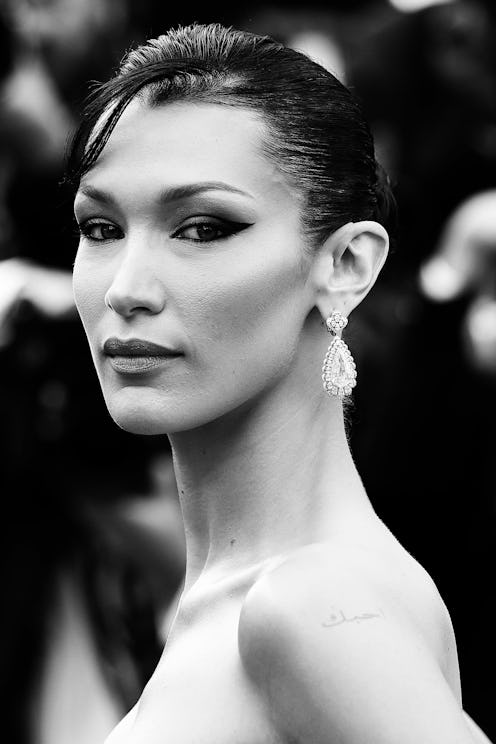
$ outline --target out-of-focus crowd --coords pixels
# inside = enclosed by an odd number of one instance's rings
[[[180,23],[217,21],[274,37],[314,57],[351,87],[361,100],[375,136],[378,156],[391,177],[400,213],[392,254],[375,290],[353,316],[347,336],[361,373],[349,430],[354,455],[375,509],[403,544],[430,571],[450,609],[458,641],[466,710],[496,739],[494,666],[496,642],[491,613],[495,570],[496,482],[495,442],[496,426],[496,7],[491,0],[412,1],[350,0],[315,2],[238,3],[235,11],[222,4],[181,3],[181,9],[151,0],[0,0],[0,489],[1,497],[0,586],[3,598],[0,631],[0,693],[3,730],[11,744],[89,744],[101,740],[136,699],[158,659],[183,574],[184,548],[170,454],[164,438],[136,438],[116,428],[106,413],[72,298],[71,272],[76,246],[71,197],[62,185],[64,154],[91,81],[107,79],[127,48]]]

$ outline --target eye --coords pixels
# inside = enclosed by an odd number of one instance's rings
[[[172,237],[195,242],[210,242],[228,237],[240,231],[249,226],[248,224],[231,222],[218,220],[202,218],[193,223],[186,225],[175,232]]]
[[[79,225],[79,230],[81,235],[86,238],[97,242],[110,241],[118,239],[122,237],[122,231],[115,225],[109,222],[105,222],[100,220],[95,220],[93,221],[87,221]]]

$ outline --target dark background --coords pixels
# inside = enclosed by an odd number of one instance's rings
[[[419,269],[436,253],[446,221],[466,198],[496,186],[496,21],[492,0],[456,0],[406,14],[384,0],[266,4],[237,2],[235,11],[220,3],[180,3],[180,9],[153,0],[4,0],[0,5],[0,83],[3,91],[0,118],[0,263],[16,257],[48,270],[71,271],[76,245],[70,196],[61,186],[65,143],[76,123],[90,80],[106,80],[128,47],[180,23],[219,21],[296,44],[304,37],[328,44],[338,71],[362,102],[376,136],[378,154],[391,176],[400,212],[399,230],[392,254],[374,292],[354,314],[347,336],[360,374],[350,418],[350,438],[355,459],[376,510],[397,537],[433,577],[451,613],[458,644],[465,709],[496,740],[493,605],[496,472],[495,455],[496,371],[478,366],[464,336],[464,319],[479,291],[476,283],[444,303],[428,297],[419,284]],[[157,613],[170,601],[181,579],[181,551],[150,547],[149,529],[123,509],[135,500],[145,508],[160,483],[167,482],[173,502],[174,488],[167,479],[167,445],[162,438],[130,436],[115,427],[105,409],[80,323],[71,309],[51,314],[26,295],[13,304],[0,345],[0,485],[2,514],[0,567],[3,596],[0,641],[2,721],[11,744],[30,744],[39,741],[32,715],[47,654],[47,636],[56,618],[58,576],[67,571],[82,590],[107,686],[124,711],[135,701],[161,650]]]

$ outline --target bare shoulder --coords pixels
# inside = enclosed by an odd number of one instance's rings
[[[240,650],[247,650],[247,644],[272,640],[269,634],[277,629],[277,636],[285,629],[294,631],[310,626],[325,628],[351,623],[378,622],[388,617],[413,633],[417,633],[440,659],[449,648],[452,630],[449,614],[432,578],[399,544],[388,546],[388,550],[376,550],[372,547],[338,542],[311,545],[294,552],[273,569],[262,575],[247,595],[240,617]]]
[[[248,671],[254,678],[265,677],[265,666],[277,661],[278,657],[283,657],[286,663],[297,662],[297,655],[326,628],[337,627],[339,623],[360,622],[359,616],[369,615],[369,621],[380,621],[384,616],[384,602],[367,579],[366,572],[361,572],[352,556],[343,556],[342,552],[327,544],[318,544],[299,550],[289,556],[281,563],[261,576],[247,594],[240,615],[238,636],[240,655]]]
[[[325,543],[300,549],[262,576],[249,591],[241,611],[238,633],[240,657],[246,673],[270,704],[273,717],[289,740],[323,742],[338,734],[344,742],[385,741],[466,744],[472,741],[455,686],[450,683],[442,667],[449,617],[432,579],[414,560],[394,549],[391,553],[343,543]],[[299,732],[299,737],[291,739],[291,732]]]

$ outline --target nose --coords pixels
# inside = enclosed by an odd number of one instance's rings
[[[145,251],[139,251],[130,246],[123,255],[113,278],[112,282],[105,295],[105,304],[111,309],[123,317],[129,318],[139,313],[158,314],[165,308],[165,289],[156,272],[156,268],[151,262]]]

